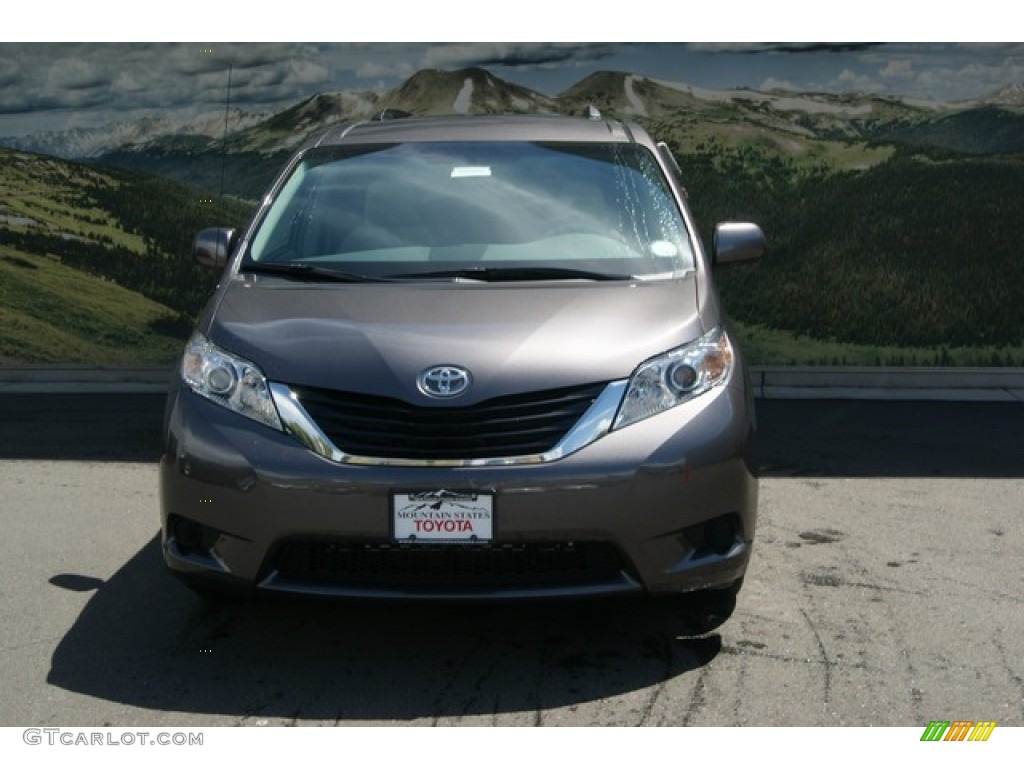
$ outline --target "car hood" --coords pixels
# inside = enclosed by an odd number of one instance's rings
[[[270,381],[395,397],[412,402],[428,400],[416,387],[418,374],[437,365],[459,365],[471,372],[473,386],[451,404],[466,405],[500,395],[624,379],[644,360],[701,336],[694,277],[659,282],[442,283],[350,284],[299,283],[274,277],[235,276],[226,287],[215,311],[202,329],[213,343],[258,365]]]

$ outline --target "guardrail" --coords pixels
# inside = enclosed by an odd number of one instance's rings
[[[764,399],[857,399],[979,401],[1024,402],[1024,368],[934,368],[768,366],[749,368],[756,397]],[[174,366],[0,365],[0,394],[31,393],[77,394],[94,393],[161,394],[167,391],[174,373]]]
[[[167,393],[175,370],[175,366],[99,366],[70,365],[0,365],[0,394],[42,393],[65,394],[99,394],[103,393],[148,394]]]
[[[751,368],[751,378],[757,397],[768,399],[866,399],[899,400],[1006,401],[1024,401],[1024,368],[1003,368],[853,367],[773,366]]]

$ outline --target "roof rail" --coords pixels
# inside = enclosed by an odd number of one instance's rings
[[[391,108],[387,108],[377,112],[370,117],[369,120],[375,122],[382,122],[388,120],[409,118],[414,116],[413,113],[403,110]]]

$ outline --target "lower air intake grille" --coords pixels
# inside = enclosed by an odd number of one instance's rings
[[[474,589],[501,589],[598,584],[620,579],[623,565],[616,549],[609,544],[592,542],[479,546],[358,544],[317,541],[294,541],[286,544],[276,557],[276,567],[280,576],[288,580],[360,588],[408,588],[415,592],[449,588]]]

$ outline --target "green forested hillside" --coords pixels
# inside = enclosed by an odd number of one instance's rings
[[[995,152],[1024,152],[1024,115],[1018,110],[1011,110],[992,107],[984,107],[928,120],[916,122],[899,120],[888,123],[862,126],[865,131],[879,140],[943,147],[967,153],[983,154]]]
[[[1024,217],[1024,156],[978,157],[904,149],[864,170],[832,171],[803,167],[799,162],[753,153],[732,162],[720,153],[677,149],[691,195],[691,205],[707,239],[716,221],[748,219],[759,222],[769,238],[770,251],[757,265],[718,269],[719,284],[728,310],[738,321],[815,340],[885,347],[920,347],[939,351],[954,347],[1006,348],[1004,355],[1019,355],[1024,341],[1024,262],[1017,253],[1015,228]],[[998,351],[986,352],[985,361],[1004,362]],[[933,362],[928,354],[917,362]]]
[[[245,200],[259,200],[290,155],[289,151],[277,152],[235,151],[223,155],[217,149],[198,152],[172,150],[160,148],[145,152],[129,151],[110,152],[101,159],[105,168],[121,168],[181,181],[194,188],[196,195],[220,199],[222,193]]]
[[[971,344],[1020,344],[1024,338],[1024,262],[1018,256],[1011,235],[1024,214],[1024,202],[1019,193],[1024,177],[1024,160],[996,159],[931,160],[920,156],[901,156],[865,172],[836,175],[797,184],[792,199],[771,213],[765,225],[775,229],[776,246],[758,274],[733,271],[726,280],[733,312],[769,325],[821,337],[868,344],[962,345]]]
[[[0,245],[0,364],[14,363],[156,364],[170,362],[181,352],[182,341],[177,331],[178,315],[167,307],[111,282],[59,263],[55,258],[25,254]]]
[[[216,224],[243,225],[251,204],[228,201],[213,202],[188,185],[122,170],[103,169],[25,153],[0,150],[0,362],[165,362],[177,355],[197,312],[215,284],[218,275],[197,265],[190,256],[191,238],[199,228]]]
[[[198,310],[217,277],[195,263],[190,254],[192,237],[199,228],[216,225],[242,226],[253,205],[228,199],[215,200],[194,187],[156,176],[117,169],[95,167],[24,153],[0,150],[0,244],[22,252],[53,257],[62,263],[115,282],[188,315]]]

